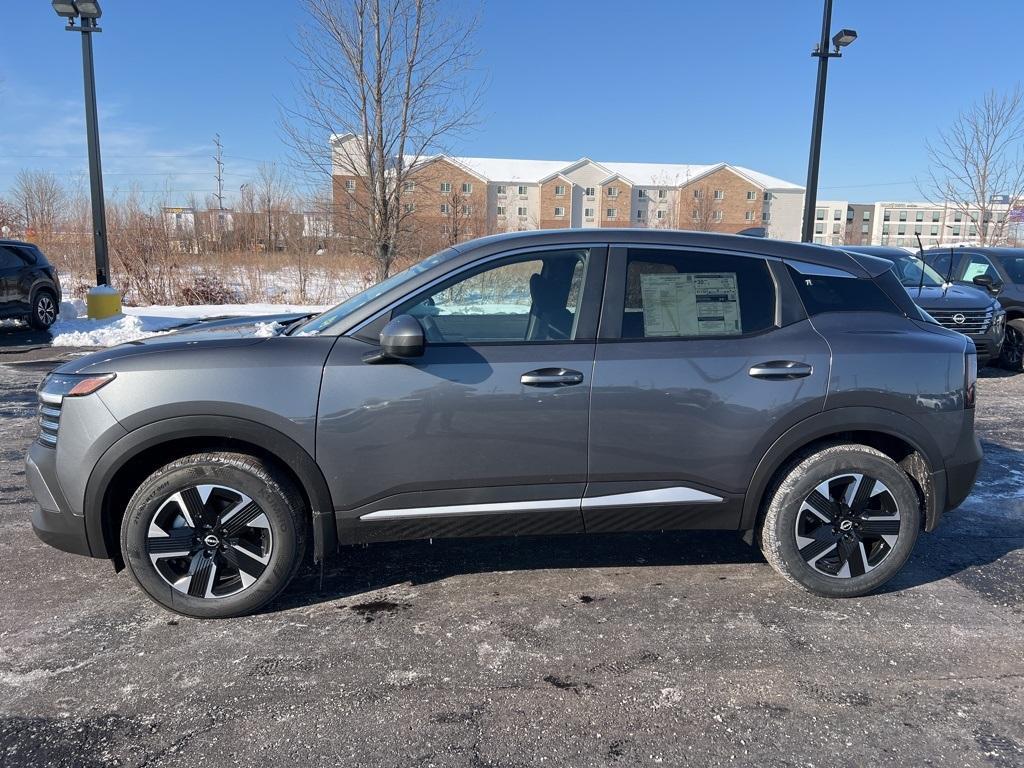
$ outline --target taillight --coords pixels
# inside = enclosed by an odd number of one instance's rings
[[[977,365],[977,357],[976,352],[970,351],[965,356],[965,408],[975,408],[976,399]]]

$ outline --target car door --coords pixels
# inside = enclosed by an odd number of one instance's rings
[[[791,426],[822,409],[829,375],[829,347],[808,321],[782,262],[747,254],[659,247],[612,247],[610,254],[592,394],[589,483],[582,503],[587,531],[688,528],[735,528],[739,525],[743,496],[759,460],[778,436]]]
[[[11,247],[0,245],[0,311],[13,311],[16,307],[16,303],[19,299],[18,290],[20,273],[25,264]]]
[[[358,335],[338,339],[325,367],[318,418],[316,459],[324,470],[334,500],[341,538],[355,541],[428,536],[577,531],[582,529],[580,502],[586,483],[589,398],[606,249],[570,247],[501,255],[471,265],[395,304],[382,319],[410,313],[424,326],[426,342],[424,356],[396,364],[367,365],[362,359],[370,345]]]

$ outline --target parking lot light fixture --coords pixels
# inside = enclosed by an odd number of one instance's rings
[[[829,50],[829,37],[831,30],[832,0],[824,0],[823,20],[820,41],[813,50],[811,55],[818,58],[818,68],[809,157],[801,240],[805,242],[812,242],[817,198],[817,191],[828,62],[830,58],[842,57],[841,49],[851,44],[857,37],[856,31],[844,28],[831,37],[834,50]]]
[[[102,15],[99,3],[94,0],[52,0],[52,7],[57,14],[68,21],[66,30],[81,33],[86,120],[94,246],[97,285],[108,285],[110,281],[108,250],[98,124],[92,42],[92,34],[102,30],[95,21]],[[80,19],[80,24],[76,25],[76,18]]]

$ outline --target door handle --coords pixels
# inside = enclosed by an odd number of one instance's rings
[[[751,377],[772,380],[787,380],[805,377],[812,374],[814,368],[810,365],[802,362],[776,360],[759,364],[751,367],[748,372]]]
[[[562,368],[542,368],[522,374],[520,380],[523,385],[543,387],[552,387],[576,385],[583,382],[584,376],[580,371]]]

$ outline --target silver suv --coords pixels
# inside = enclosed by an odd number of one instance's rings
[[[124,345],[76,359],[48,375],[39,390],[39,438],[28,452],[28,479],[39,505],[32,522],[41,539],[71,552],[114,560],[161,606],[196,617],[226,617],[258,610],[285,589],[310,545],[318,562],[344,545],[411,538],[713,528],[741,531],[782,575],[816,594],[839,597],[865,594],[893,576],[908,558],[921,529],[929,531],[969,493],[982,457],[974,429],[976,354],[969,340],[930,321],[914,305],[885,260],[808,245],[699,233],[601,229],[521,233],[484,238],[443,251],[318,316],[292,322],[270,339],[246,335],[241,324],[222,323]]]

